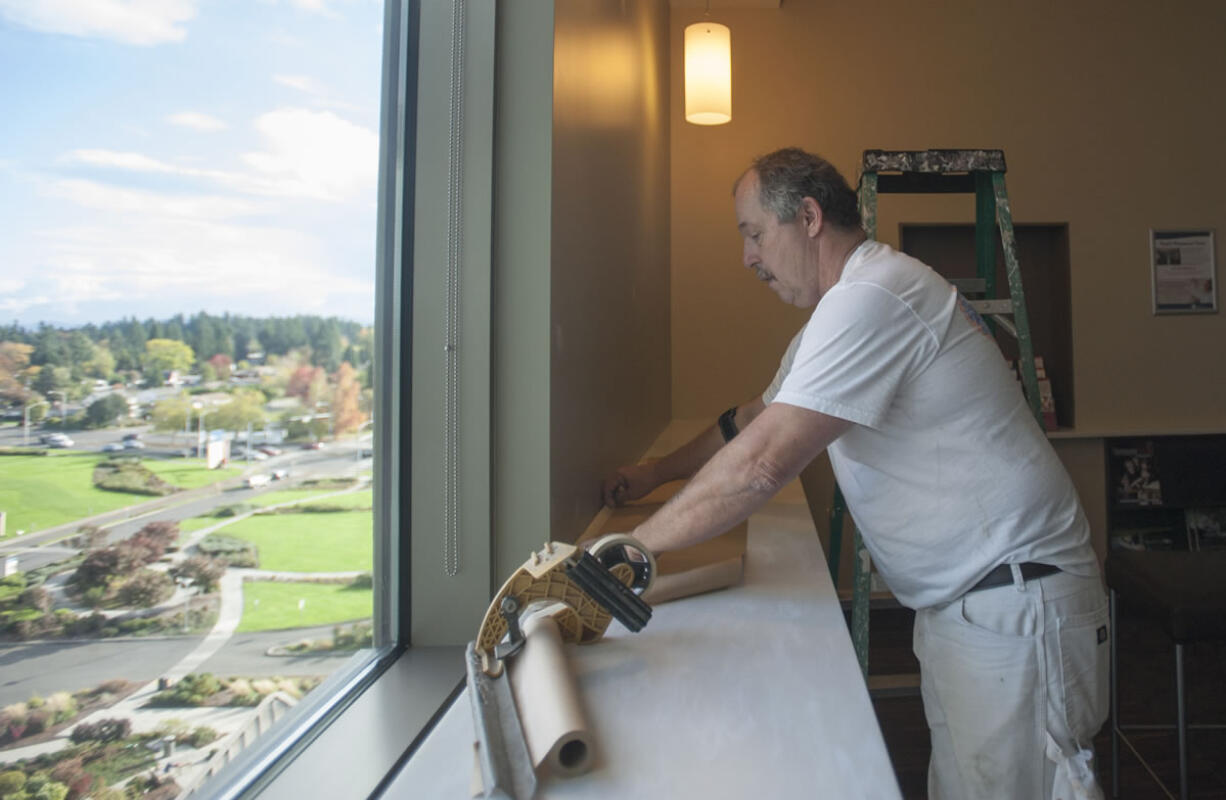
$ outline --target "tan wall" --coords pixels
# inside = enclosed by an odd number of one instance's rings
[[[731,402],[759,393],[772,374],[780,352],[806,315],[781,303],[739,266],[740,244],[734,225],[729,186],[752,155],[793,144],[824,154],[854,182],[861,151],[866,148],[999,147],[1007,154],[1009,190],[1017,222],[1069,222],[1076,420],[1080,432],[1147,432],[1226,427],[1226,358],[1221,357],[1226,315],[1152,316],[1147,229],[1154,227],[1210,227],[1226,234],[1226,159],[1220,155],[1221,131],[1226,125],[1226,5],[1208,0],[1159,6],[1138,2],[943,3],[939,8],[903,0],[851,3],[786,0],[778,10],[714,10],[711,17],[732,27],[733,122],[707,129],[683,123],[680,98],[683,25],[702,17],[700,9],[674,9],[671,18],[671,89],[673,413],[676,418],[712,417]],[[973,221],[970,198],[890,198],[881,201],[880,237],[897,245],[899,222]]]
[[[581,533],[601,505],[596,477],[639,456],[669,420],[669,171],[667,6],[654,0],[591,0],[556,3],[554,35],[550,341],[551,526],[553,539],[569,540]]]

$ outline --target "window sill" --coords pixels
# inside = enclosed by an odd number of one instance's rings
[[[396,772],[414,745],[464,684],[463,648],[458,646],[409,648],[399,655],[305,745],[262,787],[258,783],[223,796],[239,798],[257,797],[261,800],[300,800],[305,797],[370,797],[388,777]],[[228,776],[234,785],[245,783],[241,771],[255,772],[259,763],[235,764],[234,774],[216,776],[223,785]],[[280,743],[270,739],[262,749],[258,741],[253,749],[273,752]],[[328,687],[326,683],[315,691],[322,692]]]

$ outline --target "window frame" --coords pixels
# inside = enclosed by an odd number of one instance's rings
[[[418,91],[422,0],[385,0],[384,7],[376,261],[375,367],[374,430],[374,649],[356,654],[280,720],[275,730],[257,740],[206,782],[210,796],[224,800],[315,797],[328,782],[342,781],[347,797],[376,795],[463,687],[462,646],[410,647],[411,615],[410,570],[411,564],[412,392],[407,390],[413,370],[414,233],[416,208]]]

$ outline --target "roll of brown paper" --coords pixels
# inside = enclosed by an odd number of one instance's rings
[[[527,618],[522,628],[526,639],[523,649],[508,661],[508,675],[530,755],[536,770],[564,776],[582,774],[590,767],[592,759],[592,739],[557,624],[545,612]]]

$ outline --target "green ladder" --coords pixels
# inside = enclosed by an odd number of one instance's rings
[[[864,150],[858,193],[863,227],[869,239],[876,239],[878,194],[927,194],[974,193],[976,206],[975,239],[977,279],[955,282],[971,304],[995,330],[994,321],[1017,340],[1024,393],[1041,430],[1044,426],[1034,356],[1010,206],[1005,185],[1005,158],[1002,150],[943,150],[903,151]],[[854,534],[854,570],[851,630],[855,652],[864,676],[868,677],[868,657],[871,560],[857,528]],[[833,583],[837,589],[845,502],[836,482],[830,517],[829,566]],[[1009,298],[997,298],[995,234],[999,226],[1009,291]]]

